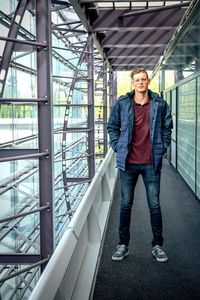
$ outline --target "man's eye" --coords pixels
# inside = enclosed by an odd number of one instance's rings
[[[141,81],[144,82],[148,80],[146,79],[141,79],[139,80],[135,80],[136,83],[137,81],[137,83]]]

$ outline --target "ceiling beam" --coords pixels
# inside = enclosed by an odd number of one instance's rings
[[[124,48],[145,48],[149,47],[154,48],[165,46],[167,46],[167,43],[163,44],[165,43],[153,44],[127,44],[123,43],[125,44],[106,44],[102,46],[105,48],[121,48],[119,49]]]
[[[84,26],[88,33],[91,33],[92,31],[92,29],[82,9],[80,6],[78,1],[76,0],[69,0],[70,4],[74,7],[73,8],[78,16],[83,26]]]
[[[151,44],[147,43],[149,44],[129,44],[123,43],[125,44],[106,44],[102,46],[105,48],[121,48],[119,49],[124,48],[145,48],[149,47],[154,48],[166,46],[169,44],[167,43]],[[188,41],[187,46],[198,46],[198,42],[193,42],[189,43]],[[186,46],[186,43],[180,43],[176,46],[178,47],[182,47]]]
[[[154,63],[136,63],[132,62],[134,63],[127,63],[129,64],[125,63],[113,63],[112,66],[116,67],[117,66],[121,66],[119,67],[124,66],[137,66],[142,64],[146,65],[153,66],[156,64]]]
[[[190,5],[190,1],[185,2],[171,5],[156,7],[157,8],[152,8],[141,10],[133,11],[125,13],[121,15],[122,18],[127,17],[139,15],[146,14],[146,13],[159,12],[166,10],[177,8],[185,7]]]
[[[135,31],[133,32],[139,31],[137,32],[152,31],[170,30],[174,30],[178,27],[176,26],[163,26],[157,27],[153,26],[141,27],[132,26],[128,27],[118,26],[96,26],[96,27],[94,26],[93,32],[115,31],[120,32],[128,32]]]
[[[176,8],[173,10],[163,11],[158,14],[154,13],[147,15],[145,18],[141,15],[136,17],[132,16],[125,18],[120,18],[127,10],[122,9],[112,10],[104,10],[98,9],[98,16],[93,23],[92,26],[94,32],[99,31],[106,31],[110,32],[111,30],[120,31],[132,31],[136,30],[140,31],[141,30],[145,31],[146,27],[148,32],[148,30],[158,30],[161,28],[162,30],[166,29],[167,30],[174,30],[177,28],[177,24],[181,19],[185,10],[186,9],[182,9]],[[92,18],[92,14],[88,15]]]
[[[125,59],[130,58],[147,58],[145,57],[152,58],[156,58],[161,56],[159,55],[147,55],[149,56],[145,55],[138,55],[140,56],[136,55],[128,55],[128,58],[127,55],[114,55],[110,54],[112,55],[108,55],[109,60],[111,58],[118,58],[116,59],[120,58],[118,59],[123,58],[127,58]]]

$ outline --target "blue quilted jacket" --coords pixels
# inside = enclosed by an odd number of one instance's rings
[[[134,103],[133,98],[134,94],[134,90],[126,95],[120,97],[114,106],[111,113],[108,123],[107,127],[110,139],[110,144],[114,151],[117,152],[117,167],[122,170],[125,170],[127,158],[129,153],[131,149],[131,145],[132,139],[134,132],[134,118],[133,107]],[[161,169],[162,165],[162,158],[167,149],[170,144],[171,138],[171,132],[173,127],[173,123],[171,113],[168,105],[166,101],[161,98],[158,94],[148,90],[150,98],[150,136],[152,148],[152,161],[154,168],[155,172]]]

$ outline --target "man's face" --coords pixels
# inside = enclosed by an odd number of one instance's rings
[[[150,81],[147,76],[146,73],[140,72],[142,73],[135,74],[133,78],[132,79],[132,84],[135,89],[135,91],[139,93],[143,93],[147,91],[148,90],[148,86],[150,82]]]

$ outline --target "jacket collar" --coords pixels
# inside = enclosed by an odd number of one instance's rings
[[[154,100],[155,101],[158,96],[159,98],[159,94],[155,92],[151,91],[153,90],[148,89],[148,93],[150,98],[150,100]],[[127,93],[126,95],[132,100],[134,96],[135,92],[135,90],[131,90],[133,91]]]

